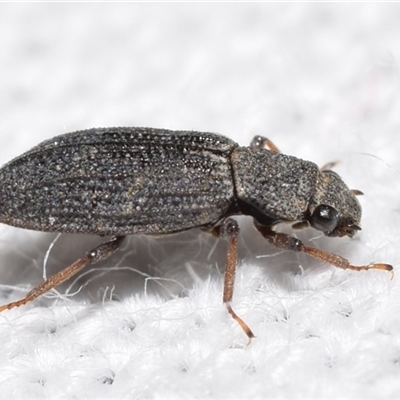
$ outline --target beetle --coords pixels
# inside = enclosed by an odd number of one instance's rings
[[[35,287],[22,299],[0,307],[0,312],[26,304],[68,279],[86,266],[108,257],[118,249],[126,236],[131,234],[156,235],[170,234],[194,228],[200,228],[228,241],[223,298],[228,311],[241,327],[250,340],[254,335],[250,328],[233,310],[231,306],[237,261],[239,226],[233,215],[247,215],[253,217],[254,225],[267,241],[277,248],[302,252],[341,268],[359,271],[373,269],[392,271],[392,265],[381,263],[356,267],[343,257],[304,245],[302,241],[288,234],[276,232],[274,228],[279,223],[292,223],[294,228],[312,227],[331,237],[353,236],[360,229],[361,207],[356,196],[363,193],[357,190],[350,190],[329,164],[321,169],[314,163],[281,153],[269,139],[257,135],[248,147],[243,147],[226,137],[212,133],[145,128],[121,127],[117,128],[96,128],[60,135],[45,141],[3,166],[0,172],[0,222],[17,227],[47,232],[93,234],[112,237],[61,271]]]

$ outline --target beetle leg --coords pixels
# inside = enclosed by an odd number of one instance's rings
[[[265,137],[257,135],[252,140],[250,144],[251,149],[252,148],[260,148],[269,150],[273,152],[280,153],[279,149],[272,141]]]
[[[233,294],[236,270],[238,261],[237,260],[238,234],[240,230],[237,221],[231,218],[227,218],[221,225],[214,227],[210,232],[215,236],[228,239],[228,247],[225,271],[224,280],[223,302],[226,306],[229,313],[240,326],[248,337],[250,343],[252,338],[255,336],[247,324],[235,313],[230,304],[233,298]]]
[[[313,257],[331,264],[339,268],[360,271],[375,269],[384,270],[392,273],[393,277],[393,268],[391,265],[383,263],[375,263],[364,266],[354,266],[345,258],[325,251],[304,245],[301,240],[284,233],[280,233],[276,232],[270,227],[263,226],[255,223],[256,227],[263,236],[274,246],[281,249],[303,252]]]
[[[62,283],[70,278],[86,266],[90,264],[93,264],[108,257],[116,251],[121,245],[125,237],[126,236],[115,236],[110,240],[101,244],[90,251],[82,258],[79,259],[70,265],[35,287],[21,300],[9,303],[0,307],[0,312],[27,304],[58,285]]]
[[[351,189],[350,192],[355,196],[363,195],[365,194],[361,191],[357,189]]]
[[[339,160],[336,160],[329,162],[325,164],[321,167],[320,166],[320,171],[323,172],[323,171],[327,171],[331,170],[339,164],[340,164],[340,162]]]
[[[303,229],[310,226],[309,222],[307,221],[302,221],[294,223],[291,227],[293,228],[291,229],[295,229],[298,230]]]

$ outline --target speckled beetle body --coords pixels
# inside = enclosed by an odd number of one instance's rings
[[[354,267],[341,257],[304,246],[298,239],[274,231],[272,227],[281,222],[292,222],[298,228],[310,225],[330,236],[351,236],[360,229],[361,207],[355,196],[361,192],[349,190],[337,174],[327,169],[319,169],[314,163],[279,153],[275,145],[266,138],[256,136],[249,147],[241,147],[230,139],[218,134],[145,128],[101,128],[65,134],[46,141],[5,165],[0,171],[0,222],[23,228],[49,232],[96,234],[116,236],[95,249],[63,271],[37,287],[22,300],[3,306],[0,310],[25,304],[71,276],[86,265],[107,257],[119,247],[124,236],[132,234],[158,235],[178,232],[198,227],[229,240],[224,296],[229,311],[250,338],[254,335],[244,322],[234,313],[229,304],[232,297],[234,277],[237,261],[236,251],[239,228],[231,216],[241,214],[253,216],[258,231],[272,244],[280,248],[305,252],[342,268],[359,269],[373,268],[391,270],[387,264],[377,264],[367,267]]]
[[[0,171],[0,222],[24,228],[47,232],[80,233],[104,235],[158,234],[177,232],[197,227],[212,227],[229,215],[244,214],[253,216],[260,224],[270,226],[278,222],[305,220],[323,174],[314,163],[261,148],[239,146],[229,139],[217,134],[142,128],[112,128],[81,131],[63,135],[44,142],[6,165]],[[346,199],[336,199],[335,208],[346,207],[346,212],[353,215],[354,223],[358,223],[361,215],[360,207],[354,196],[348,195]],[[349,190],[340,184],[331,197],[343,197]]]

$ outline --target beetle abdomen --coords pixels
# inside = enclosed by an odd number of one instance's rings
[[[144,128],[110,128],[81,131],[59,136],[44,142],[4,166],[0,171],[0,222],[29,229],[53,232],[84,233],[104,235],[124,235],[138,233],[152,234],[171,233],[217,222],[231,204],[234,194],[230,161],[229,156],[236,144],[227,138],[209,133],[163,130]]]

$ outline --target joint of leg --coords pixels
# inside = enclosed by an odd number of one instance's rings
[[[229,238],[233,237],[238,236],[239,232],[240,229],[237,221],[231,218],[227,218],[222,224],[219,231],[221,237],[225,238]]]
[[[101,244],[89,252],[87,253],[86,257],[89,263],[96,263],[108,257],[118,249],[122,243],[125,237],[123,236],[116,236],[106,242]]]
[[[296,238],[292,237],[290,237],[289,244],[291,250],[298,251],[302,251],[303,245],[302,241]]]
[[[94,263],[98,261],[99,261],[98,251],[97,250],[93,250],[88,253],[87,254],[86,256],[90,263]]]
[[[272,238],[272,244],[278,248],[295,251],[302,251],[303,247],[303,245],[302,241],[296,238],[286,234],[282,233],[276,233]]]
[[[251,149],[252,148],[263,149],[267,149],[273,152],[280,153],[280,151],[278,148],[272,141],[265,137],[257,135],[252,140],[250,144]]]
[[[250,147],[255,148],[264,148],[265,138],[259,135],[255,135],[250,144]]]

